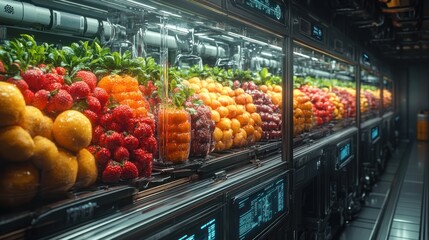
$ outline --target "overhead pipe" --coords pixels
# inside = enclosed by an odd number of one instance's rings
[[[384,19],[385,19],[383,15],[379,20],[379,22],[373,22],[369,24],[358,26],[358,28],[368,28],[379,27],[383,25],[384,23]]]

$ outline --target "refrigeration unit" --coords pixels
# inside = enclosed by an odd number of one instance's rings
[[[378,176],[380,175],[384,168],[385,161],[382,150],[382,138],[381,97],[381,81],[378,69],[374,62],[375,60],[368,53],[363,51],[360,57],[360,123],[360,136],[359,161],[361,181],[364,191],[370,190],[372,185],[376,181]]]
[[[293,59],[294,101],[293,105],[294,119],[294,157],[293,166],[295,170],[294,187],[294,199],[297,211],[295,218],[298,238],[307,239],[327,239],[332,238],[345,222],[345,218],[350,218],[350,214],[358,208],[355,203],[356,179],[356,161],[353,155],[357,148],[356,105],[356,69],[354,61],[354,46],[345,37],[334,33],[334,28],[331,32],[327,26],[297,9],[292,10],[297,15],[292,15],[293,29]],[[343,159],[338,156],[339,152],[343,154]]]
[[[214,128],[221,129],[221,135],[202,134],[206,137],[190,148],[204,149],[194,156],[178,160],[174,163],[160,151],[160,157],[154,161],[152,177],[117,183],[114,187],[101,183],[81,191],[69,191],[66,200],[49,205],[42,204],[0,217],[7,219],[7,233],[12,235],[63,238],[89,238],[93,237],[170,239],[190,236],[212,239],[247,239],[257,237],[283,237],[289,229],[289,197],[291,189],[289,178],[285,139],[291,134],[282,130],[286,124],[282,118],[288,110],[283,103],[285,76],[285,41],[287,29],[288,7],[283,1],[270,1],[262,3],[258,1],[188,1],[184,4],[168,1],[105,1],[83,0],[78,3],[70,1],[11,1],[1,0],[0,6],[5,6],[20,14],[18,21],[6,13],[0,14],[2,22],[0,40],[9,40],[23,33],[33,34],[37,42],[53,43],[59,48],[73,42],[98,39],[100,44],[121,55],[130,53],[134,58],[143,58],[159,72],[145,72],[151,80],[167,79],[163,73],[170,71],[169,78],[178,77],[197,93],[207,92],[211,99],[202,99],[204,94],[198,94],[204,104],[219,112],[220,120],[214,120]],[[204,86],[206,90],[198,92],[204,85],[194,85],[203,81],[214,86]],[[210,104],[215,95],[220,105]],[[233,128],[226,123],[239,123]],[[29,9],[36,12],[27,16]]]
[[[382,102],[382,107],[383,111],[382,120],[382,130],[383,140],[382,138],[383,146],[383,156],[388,160],[394,150],[396,145],[395,134],[396,127],[395,126],[395,119],[394,96],[394,84],[391,77],[387,75],[384,75],[382,81],[382,95],[383,93]]]

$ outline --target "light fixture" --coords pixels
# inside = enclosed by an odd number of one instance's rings
[[[176,14],[174,14],[170,12],[162,10],[159,11],[168,15],[181,18],[181,16]]]
[[[293,52],[293,54],[306,58],[310,58],[310,56],[297,52]]]

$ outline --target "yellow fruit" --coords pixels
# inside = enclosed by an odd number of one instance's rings
[[[217,124],[216,122],[216,127],[219,127],[222,131],[231,129],[231,120],[227,118],[221,118],[221,119]]]
[[[81,113],[77,111],[73,110],[68,110],[58,115],[54,122],[53,127],[53,133],[55,140],[57,144],[73,152],[77,152],[81,149],[88,146],[91,142],[92,136],[92,128],[91,123],[88,118]]]
[[[221,141],[217,141],[219,142],[216,142],[215,146],[215,150],[217,151],[221,151],[225,150],[225,144]]]
[[[226,117],[230,118],[230,119],[235,117],[237,112],[237,106],[235,105],[229,105],[227,106],[228,110],[228,116]]]
[[[222,140],[226,145],[227,141],[228,141],[232,140],[233,136],[233,131],[234,130],[231,129],[223,131],[223,135]]]
[[[216,109],[216,110],[220,115],[221,118],[224,118],[228,116],[229,112],[228,108],[223,106],[221,106]]]
[[[94,184],[97,179],[98,173],[95,157],[86,149],[85,148],[80,150],[78,154],[77,153],[78,169],[77,178],[75,186],[80,188],[81,187],[87,187],[93,184]]]
[[[252,103],[248,103],[246,106],[246,111],[250,113],[255,113],[257,109],[256,105],[255,105]]]
[[[250,114],[248,112],[244,112],[243,114],[236,116],[237,120],[241,123],[241,126],[247,125],[249,121],[250,117]]]
[[[15,85],[8,83],[0,81],[0,127],[14,125],[19,124],[23,119],[24,114],[25,110],[25,101],[23,96],[19,90]]]
[[[232,129],[234,134],[236,134],[240,131],[241,125],[239,121],[237,119],[233,118],[232,120],[231,118],[231,129]]]
[[[216,123],[220,121],[221,118],[219,112],[215,110],[212,110],[211,112],[211,116],[212,120],[216,122]]]
[[[8,161],[24,161],[28,159],[33,155],[34,151],[34,142],[29,133],[19,126],[11,126],[0,129],[0,159]]]
[[[40,189],[42,196],[46,196],[60,194],[67,192],[74,185],[76,181],[78,169],[78,162],[76,156],[59,148],[59,153],[56,161],[53,161],[49,169],[42,170],[41,176]]]
[[[44,129],[41,129],[44,127],[45,117],[41,111],[37,108],[32,106],[26,106],[23,120],[20,124],[21,127],[28,131],[31,136],[33,138],[41,133]]]
[[[0,170],[0,207],[12,207],[22,205],[31,202],[31,201],[37,193],[39,185],[39,171],[32,163],[28,162],[21,163],[11,163],[1,167]]]
[[[53,136],[52,132],[53,126],[53,121],[50,117],[44,116],[44,117],[39,130],[40,130],[39,135],[47,138],[51,140],[53,140]]]
[[[50,140],[44,137],[40,136],[36,136],[33,140],[34,140],[35,147],[34,150],[34,154],[31,158],[31,160],[36,167],[43,171],[43,170],[51,168],[51,167],[57,159],[59,154],[58,149],[54,143]]]
[[[216,127],[215,128],[215,129],[213,133],[214,139],[217,142],[222,140],[223,136],[223,132],[220,128]]]
[[[226,149],[230,149],[233,145],[233,140],[231,137],[231,139],[225,142],[225,147]]]
[[[251,125],[246,125],[242,128],[246,131],[247,135],[248,136],[249,136],[253,135],[254,131],[254,127]]]

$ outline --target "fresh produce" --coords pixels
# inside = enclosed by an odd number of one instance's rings
[[[14,161],[25,161],[29,159],[34,153],[34,142],[30,134],[21,127],[16,125],[14,126],[4,127],[0,129],[0,159],[13,162]]]
[[[392,94],[389,90],[385,89],[383,91],[383,106],[384,108],[388,108],[392,107]]]
[[[58,145],[68,150],[76,153],[83,148],[87,147],[91,143],[92,137],[92,126],[90,120],[81,113],[77,111],[73,110],[68,110],[58,115],[54,122],[52,131],[55,140]]]
[[[305,131],[309,131],[313,126],[314,124],[313,109],[313,105],[311,102],[309,97],[298,89],[294,89],[293,92],[293,120],[294,132],[294,136],[301,133]]]
[[[86,149],[81,149],[78,153],[77,155],[78,167],[77,177],[75,186],[79,188],[88,187],[95,183],[97,179],[98,175],[98,171],[94,155]]]
[[[311,101],[313,104],[313,110],[315,121],[317,125],[321,125],[329,123],[333,117],[334,106],[330,100],[330,97],[328,93],[316,87],[308,85],[302,85],[299,89],[308,96],[309,96]]]
[[[344,107],[344,118],[352,118],[356,116],[356,94],[354,89],[347,88],[343,87],[333,87],[332,90],[340,99]]]
[[[14,125],[21,123],[25,110],[25,101],[23,97],[18,88],[11,84],[10,83],[0,82],[0,127]]]
[[[328,94],[329,96],[329,101],[333,104],[334,108],[332,115],[334,120],[342,120],[344,117],[344,105],[341,100],[336,93],[332,92],[328,92],[329,91],[327,88],[323,88],[322,90],[329,93]]]
[[[185,162],[189,157],[191,138],[191,121],[190,114],[186,110],[177,108],[172,106],[163,106],[159,109],[158,116],[158,127],[160,155],[160,159],[165,163],[171,163],[176,164]]]
[[[36,195],[38,191],[39,185],[39,178],[40,178],[38,169],[30,162],[21,162],[19,163],[11,163],[3,165],[0,169],[0,208],[14,207],[23,205],[31,202]]]

